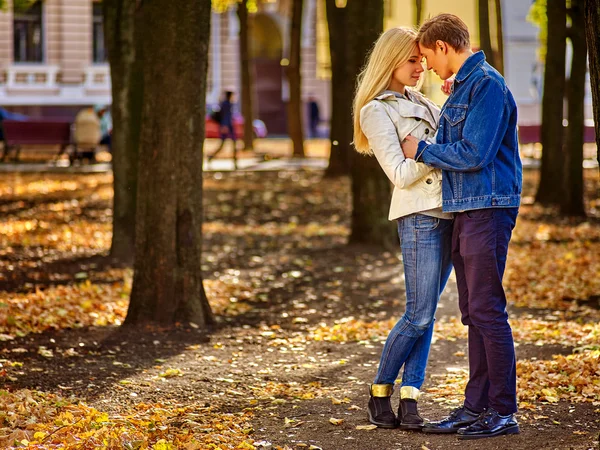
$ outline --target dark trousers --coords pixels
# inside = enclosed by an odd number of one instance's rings
[[[490,406],[502,415],[511,414],[517,411],[516,389],[516,362],[513,337],[506,309],[506,298],[502,284],[502,280],[506,263],[508,246],[518,213],[518,208],[495,208],[466,211],[456,215],[453,229],[452,250],[452,259],[456,274],[462,323],[468,327],[469,379],[465,392],[465,406],[477,413]]]

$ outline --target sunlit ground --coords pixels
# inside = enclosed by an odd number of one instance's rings
[[[131,269],[98,269],[91,264],[72,274],[46,272],[48,267],[65,259],[107,254],[111,237],[111,175],[0,174],[0,283],[11,288],[0,293],[0,340],[8,342],[45,331],[121,325],[126,315],[132,276]],[[536,173],[526,172],[524,203],[511,244],[505,282],[513,313],[511,321],[517,345],[563,345],[574,351],[547,359],[518,360],[520,406],[524,411],[560,401],[600,403],[600,311],[600,216],[598,171],[586,170],[588,220],[557,219],[555,211],[530,205]],[[204,256],[205,286],[214,312],[223,322],[268,307],[275,292],[285,291],[301,280],[313,285],[320,269],[307,253],[323,244],[343,245],[348,236],[349,180],[321,180],[319,173],[290,173],[206,177],[205,246]],[[0,444],[25,448],[92,448],[106,441],[108,448],[254,448],[249,422],[265,401],[278,403],[326,398],[352,407],[351,399],[322,383],[270,382],[247,386],[250,394],[232,388],[223,397],[231,396],[246,405],[237,415],[220,410],[218,398],[208,407],[196,403],[144,404],[124,408],[121,414],[103,412],[68,396],[68,391],[2,391],[0,397]],[[337,316],[312,309],[310,289],[305,300],[293,299],[289,308],[293,329],[267,323],[239,330],[239,340],[259,340],[264,348],[307,355],[302,368],[309,371],[330,363],[324,355],[312,359],[311,346],[323,342],[381,344],[395,320],[371,315]],[[427,392],[436,401],[458,404],[468,373],[464,368],[448,368],[447,375],[435,375]],[[21,362],[15,349],[2,355],[0,373],[8,382],[35,368]],[[461,340],[467,335],[457,318],[448,318],[437,323],[434,342]],[[163,361],[143,381],[156,386],[184,375],[175,362]],[[42,358],[80,358],[81,349],[40,347],[35,350]],[[356,255],[365,261],[364,279],[376,278],[384,263],[373,255]],[[340,285],[333,277],[322,290],[332,304],[345,301]],[[207,363],[228,366],[226,362],[196,346],[187,350],[191,358],[206,358]],[[266,365],[255,370],[275,375],[284,368]],[[333,276],[354,268],[341,265],[330,267]],[[123,390],[138,382],[134,377],[119,380]],[[387,254],[385,264],[397,264],[396,255]],[[218,341],[211,345],[216,352],[226,341]],[[301,251],[291,259],[285,249]],[[403,281],[398,277],[391,282],[399,287]],[[235,265],[242,258],[244,271]]]

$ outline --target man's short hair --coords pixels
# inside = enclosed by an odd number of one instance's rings
[[[434,49],[436,41],[440,40],[446,43],[457,51],[462,51],[470,48],[470,38],[467,25],[457,16],[452,14],[441,14],[425,21],[419,29],[417,39],[420,45],[430,49]]]

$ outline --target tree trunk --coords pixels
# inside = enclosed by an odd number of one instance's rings
[[[253,107],[254,67],[250,60],[249,45],[250,28],[252,24],[248,17],[247,0],[244,0],[238,3],[237,11],[240,24],[239,37],[239,49],[241,77],[241,111],[244,118],[244,147],[249,150],[253,150],[253,145],[254,133],[252,123],[254,118]]]
[[[291,0],[292,14],[290,32],[290,53],[289,64],[286,71],[289,84],[288,123],[288,131],[293,144],[293,157],[304,157],[303,121],[301,91],[301,58],[302,18],[303,0]]]
[[[504,51],[503,32],[502,9],[502,0],[494,0],[495,6],[495,14],[497,34],[497,51],[495,54],[495,68],[502,74],[504,74]]]
[[[568,127],[566,131],[565,150],[565,163],[563,189],[560,207],[561,215],[578,216],[585,216],[583,172],[584,116],[585,81],[587,69],[587,48],[586,44],[584,10],[583,0],[571,0],[571,7],[569,13],[571,20],[571,25],[569,31],[573,49],[570,77],[567,87],[568,111]]]
[[[391,185],[378,163],[374,157],[366,157],[354,151],[351,154],[351,165],[353,205],[349,243],[362,243],[378,245],[390,248],[397,247],[397,241],[392,224],[387,220],[390,201]],[[359,0],[348,0],[347,9],[348,19],[347,28],[350,32],[346,44],[349,50],[348,65],[348,74],[351,81],[352,90],[347,93],[348,97],[352,98],[356,78],[365,63],[367,53],[383,30],[383,0],[370,1],[367,6]]]
[[[488,63],[495,66],[490,31],[489,0],[478,0],[478,20],[480,44],[480,50],[483,50],[486,56]]]
[[[597,157],[600,171],[600,2],[597,0],[584,0],[584,9],[586,37],[588,50],[589,66],[593,104],[593,115],[595,126],[596,145],[598,150]]]
[[[540,180],[536,197],[536,201],[543,204],[559,204],[562,194],[562,183],[564,159],[563,154],[563,107],[564,93],[566,88],[565,75],[566,27],[566,5],[564,0],[548,0],[547,4],[548,30],[546,59],[545,64],[542,109],[541,139],[542,149]]]
[[[144,92],[139,167],[136,239],[136,256],[130,304],[125,325],[138,325],[152,323],[164,325],[192,322],[206,329],[214,322],[202,283],[201,255],[202,247],[202,169],[205,105],[211,6],[210,0],[199,0],[192,2],[174,2],[170,0],[143,1],[140,9],[144,55],[153,55],[144,66]]]
[[[423,6],[423,0],[415,0],[415,24],[416,26],[420,26],[422,18]]]
[[[350,155],[353,150],[351,146],[352,138],[352,110],[353,86],[351,78],[347,75],[348,63],[348,43],[346,39],[347,33],[347,9],[336,7],[336,0],[325,0],[328,27],[329,31],[329,43],[331,63],[331,86],[336,88],[331,89],[330,149],[329,164],[325,172],[325,177],[334,177],[350,174]]]
[[[141,104],[143,93],[141,80],[142,72],[142,58],[140,45],[136,45],[135,33],[137,28],[136,23],[136,0],[104,0],[103,8],[105,36],[111,71],[113,129],[111,139],[114,194],[113,205],[113,233],[110,253],[111,257],[125,263],[132,264],[134,260],[135,236],[135,223],[138,165],[138,154],[141,114]]]

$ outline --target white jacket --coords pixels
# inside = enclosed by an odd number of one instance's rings
[[[442,180],[441,170],[432,168],[420,162],[405,158],[400,143],[406,136],[411,135],[420,140],[435,142],[435,135],[439,122],[440,108],[418,92],[410,91],[410,95],[418,99],[419,103],[396,97],[392,92],[384,92],[362,108],[360,112],[360,124],[372,150],[380,165],[394,186],[388,220],[393,220],[410,214],[434,209],[442,206],[441,184]]]

